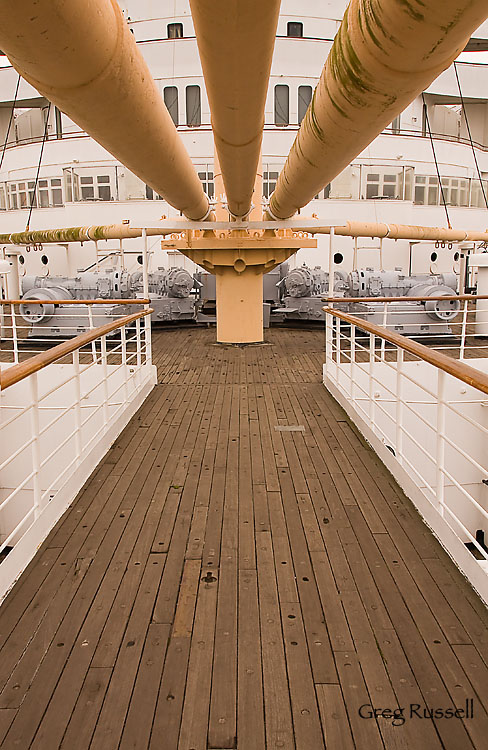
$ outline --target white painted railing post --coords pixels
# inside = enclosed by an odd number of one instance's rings
[[[102,367],[103,389],[103,411],[104,431],[106,432],[108,428],[109,417],[108,412],[108,400],[109,396],[108,385],[108,373],[107,350],[106,337],[105,335],[101,337],[101,353]]]
[[[335,317],[335,362],[336,363],[335,372],[336,382],[340,381],[339,380],[339,372],[341,360],[341,351],[340,328],[340,320],[336,315]]]
[[[76,349],[73,353],[73,363],[75,375],[74,386],[75,384],[75,406],[74,410],[75,426],[75,439],[76,461],[77,466],[81,464],[82,454],[81,429],[82,416],[81,418],[81,385],[80,372],[79,349]]]
[[[13,304],[11,304],[10,307],[11,312],[12,330],[13,349],[14,359],[14,363],[17,364],[19,363],[18,340],[16,319],[15,308]]]
[[[121,353],[123,369],[124,379],[124,399],[127,403],[128,399],[128,382],[129,376],[127,362],[127,348],[126,333],[126,329],[125,324],[121,329]]]
[[[88,309],[89,327],[90,331],[94,329],[93,318],[92,305],[87,305]],[[97,360],[96,339],[91,343],[92,353],[92,358],[93,362],[96,362]]]
[[[438,368],[437,395],[436,443],[436,497],[438,504],[438,509],[442,516],[444,515],[445,495],[445,478],[444,474],[445,464],[445,413],[446,415],[445,395],[446,373],[442,370]]]
[[[397,348],[396,386],[396,426],[395,424],[396,436],[395,440],[396,448],[396,457],[400,464],[403,465],[403,374],[404,352],[402,348]]]
[[[356,326],[352,323],[350,327],[351,332],[350,337],[350,362],[351,370],[350,393],[350,397],[353,404],[355,403],[355,393],[354,388],[355,380],[354,376],[355,374],[356,352]]]
[[[149,263],[148,240],[146,227],[142,229],[143,249],[143,294],[146,299],[149,299]],[[151,316],[147,315],[144,319],[145,341],[145,363],[150,365],[152,362],[152,348],[151,325]],[[150,306],[146,303],[145,307],[146,309]]]
[[[31,418],[32,448],[33,493],[34,520],[38,518],[40,511],[41,490],[40,485],[40,456],[39,433],[38,382],[37,372],[30,376],[31,406],[30,412]]]
[[[384,301],[383,306],[383,310],[382,325],[385,330],[387,329],[387,307],[388,303]],[[381,361],[385,361],[386,340],[382,337],[381,344]]]
[[[331,368],[332,356],[333,331],[334,315],[326,313],[325,317],[326,331],[325,363],[325,369],[324,374],[326,378],[329,376],[330,366]]]
[[[374,378],[373,374],[375,358],[375,335],[370,333],[369,340],[370,351],[369,354],[369,370],[368,374],[369,386],[368,393],[369,391],[369,409],[370,425],[374,432],[375,407],[374,392]]]
[[[467,322],[468,306],[468,301],[466,298],[464,301],[463,307],[462,330],[461,335],[460,356],[460,360],[464,359],[465,348],[466,338]]]

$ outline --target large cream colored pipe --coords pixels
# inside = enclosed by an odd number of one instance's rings
[[[234,216],[243,217],[249,213],[256,174],[258,167],[264,122],[264,111],[280,4],[280,0],[200,0],[190,0],[192,13],[211,112],[215,144],[219,159],[229,208]]]
[[[459,55],[470,35],[488,16],[488,0],[351,0],[327,60],[318,85],[270,201],[270,212],[274,218],[288,218],[305,205],[327,184],[335,177],[423,90]]]
[[[172,205],[191,219],[202,219],[208,212],[208,200],[154,81],[124,18],[116,0],[22,0],[15,2],[0,0],[0,47],[7,55],[15,69],[42,94],[55,104],[106,149]]]
[[[114,224],[110,225],[98,225],[39,230],[27,230],[23,232],[4,234],[0,234],[0,243],[19,245],[79,242],[105,240],[116,240],[138,238],[142,236],[143,232],[142,228],[131,227],[127,224]],[[168,231],[163,228],[146,228],[146,236],[160,236],[174,232],[174,228]]]
[[[355,237],[386,238],[396,240],[424,240],[454,242],[473,241],[488,242],[488,231],[465,230],[423,226],[349,221],[343,226],[334,226],[334,235]],[[304,230],[314,234],[330,234],[330,225],[316,228],[311,228]]]

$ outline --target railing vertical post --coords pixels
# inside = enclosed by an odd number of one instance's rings
[[[466,338],[467,320],[468,306],[468,301],[466,298],[464,301],[463,307],[462,330],[461,335],[460,356],[460,360],[464,359],[465,348]]]
[[[445,397],[446,375],[444,370],[438,369],[437,396],[436,442],[436,499],[438,503],[438,509],[442,516],[444,515],[445,495],[445,479],[444,475],[445,463]]]
[[[331,225],[329,236],[329,267],[328,271],[329,273],[328,280],[328,296],[329,298],[334,296],[334,246],[335,228]]]
[[[121,329],[121,353],[123,369],[124,377],[124,399],[127,403],[128,399],[128,376],[127,353],[126,328],[124,324]]]
[[[10,306],[12,326],[13,353],[14,357],[14,363],[17,364],[19,363],[18,340],[16,318],[15,307],[12,303]]]
[[[141,367],[142,359],[141,330],[140,319],[139,317],[136,321],[136,340],[137,350],[136,355],[137,367],[139,368]]]
[[[339,377],[341,357],[340,350],[341,345],[340,336],[340,319],[334,315],[335,334],[334,332],[335,344],[335,373],[336,383],[339,383]]]
[[[39,471],[40,473],[40,456],[39,433],[39,423],[38,380],[37,373],[33,373],[29,378],[31,395],[31,407],[30,411],[31,415],[32,451],[33,483],[33,497],[34,519],[38,518],[40,511],[41,492]]]
[[[403,462],[403,374],[404,350],[397,347],[396,389],[396,439],[395,437],[396,455],[397,459],[402,466]]]
[[[334,316],[330,313],[326,313],[325,318],[326,333],[325,350],[325,364],[324,373],[325,377],[328,377],[333,355],[332,353],[333,333],[333,328]],[[330,302],[327,304],[330,305]]]
[[[350,336],[350,359],[351,373],[350,392],[350,396],[353,404],[355,400],[354,392],[355,374],[356,352],[356,327],[353,323],[350,326],[351,333]]]
[[[106,337],[105,335],[101,337],[101,353],[103,385],[103,410],[104,432],[108,429],[109,416],[108,413],[108,401],[109,397],[108,382],[108,371],[107,350]]]
[[[370,333],[369,340],[370,351],[369,354],[369,390],[368,388],[369,396],[369,410],[370,424],[374,432],[375,407],[374,396],[374,374],[373,374],[375,358],[375,335]]]
[[[388,303],[384,301],[383,306],[383,311],[382,324],[383,328],[387,329],[387,307]],[[383,337],[381,343],[381,360],[384,361],[385,359],[386,341]]]
[[[76,349],[73,353],[73,363],[75,375],[75,407],[74,411],[75,423],[75,439],[76,461],[77,466],[80,466],[82,455],[81,428],[81,424],[82,420],[81,415],[81,391],[80,368],[79,349]]]
[[[93,318],[92,305],[88,305],[88,310],[89,326],[90,332],[94,327],[93,322]],[[91,345],[92,351],[92,360],[95,364],[97,360],[96,340],[94,340]]]
[[[143,293],[145,298],[149,300],[149,274],[148,276],[149,260],[148,245],[147,228],[142,228],[143,250]],[[151,316],[147,315],[144,319],[144,328],[145,334],[144,338],[145,344],[145,364],[152,365],[152,348],[151,325]],[[148,309],[149,305],[147,303],[144,308]]]

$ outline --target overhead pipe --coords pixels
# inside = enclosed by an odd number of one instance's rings
[[[398,240],[424,240],[454,242],[475,241],[488,242],[488,231],[483,231],[452,229],[440,227],[394,224],[348,221],[345,225],[332,227],[336,236],[383,238]],[[314,234],[331,234],[331,226],[324,226],[303,230]]]
[[[222,173],[230,214],[239,218],[247,216],[250,210],[256,174],[258,168],[264,123],[264,111],[281,0],[248,0],[244,3],[240,0],[190,0],[191,9],[210,107],[214,140]]]
[[[65,2],[50,0],[23,0],[19,2],[0,0],[0,46],[21,76],[169,203],[191,219],[203,219],[209,213],[209,203],[198,177],[144,59],[116,0],[72,0]]]
[[[488,16],[487,0],[351,0],[324,67],[322,74],[270,201],[271,218],[287,219],[308,203],[348,165],[421,92],[460,54],[471,34]]]
[[[29,230],[21,232],[6,234],[0,234],[0,244],[24,245],[79,242],[105,240],[119,240],[143,237],[143,228],[131,227],[127,224],[113,224],[111,225],[99,225],[39,230]],[[175,232],[174,228],[166,230],[162,228],[149,228],[144,229],[147,236],[160,236]]]

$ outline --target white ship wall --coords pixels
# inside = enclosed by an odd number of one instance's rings
[[[398,123],[381,134],[331,185],[329,199],[322,194],[301,212],[303,216],[317,215],[326,224],[341,224],[350,220],[446,226],[444,206],[416,204],[414,175],[435,177],[431,139],[427,137],[422,98],[418,97],[401,115]],[[280,172],[298,129],[298,87],[315,87],[347,4],[342,0],[323,2],[309,0],[299,3],[283,0],[281,8],[266,107],[263,146],[263,172],[268,175],[268,192],[274,187],[273,173]],[[189,5],[185,0],[167,3],[151,0],[120,0],[121,6],[160,89],[173,85],[178,88],[179,132],[198,172],[207,176],[213,173],[213,142],[210,124],[210,115]],[[146,186],[65,116],[61,117],[62,134],[52,107],[40,175],[41,179],[63,178],[69,169],[84,177],[109,176],[111,200],[69,200],[63,184],[63,205],[32,209],[31,229],[118,222],[128,218],[133,225],[151,224],[162,216],[177,215],[164,201],[146,199]],[[472,151],[463,117],[459,116],[459,94],[453,65],[424,92],[441,176],[450,180],[469,180],[470,206],[448,205],[449,218],[454,228],[485,229],[488,224]],[[10,207],[9,187],[34,180],[39,158],[46,102],[28,83],[20,81],[15,131],[11,133],[0,176],[0,232],[11,232],[25,230],[28,210]],[[488,64],[459,63],[457,67],[482,178],[488,177]],[[438,248],[433,244],[383,241],[383,268],[401,267],[404,272],[450,271],[457,268],[457,246]],[[70,274],[95,262],[94,243],[61,248],[44,247],[41,251],[24,252],[23,273]],[[367,198],[369,174],[395,175],[408,174],[411,181],[411,194],[403,200]],[[0,68],[0,139],[5,136],[18,75],[11,67]],[[185,88],[197,84],[201,91],[201,126],[186,126]],[[274,87],[279,84],[289,86],[289,125],[276,126]],[[328,238],[320,236],[318,250],[299,251],[296,262],[328,267]],[[380,266],[379,241],[359,240],[358,262],[360,266]],[[336,238],[334,247],[341,269],[352,269],[354,241],[348,238]],[[176,260],[160,250],[158,240],[153,241],[152,267],[174,264]],[[126,242],[129,270],[136,268],[140,241]],[[168,24],[182,23],[184,38],[168,39]],[[303,37],[287,36],[287,23],[303,23]],[[488,39],[488,22],[474,36]],[[118,242],[101,245],[108,252],[118,249]]]

